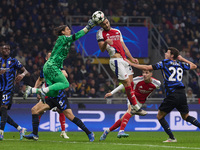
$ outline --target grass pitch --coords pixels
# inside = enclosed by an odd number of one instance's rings
[[[139,150],[180,150],[178,149],[187,150],[200,150],[200,143],[199,132],[173,132],[178,141],[177,143],[161,143],[169,137],[163,132],[125,132],[129,134],[129,138],[125,138],[117,139],[117,132],[113,132],[109,133],[105,141],[99,141],[100,136],[104,132],[95,132],[95,142],[89,142],[88,138],[84,132],[68,132],[67,134],[71,139],[64,139],[59,136],[61,134],[58,132],[39,132],[39,140],[37,141],[30,140],[24,139],[21,142],[19,139],[19,132],[4,132],[4,140],[0,142],[0,148],[3,150],[60,150],[64,150],[62,149],[69,150],[134,150],[132,149]],[[29,132],[25,134],[29,134]]]

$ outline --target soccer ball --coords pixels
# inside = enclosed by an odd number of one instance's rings
[[[95,24],[99,24],[104,21],[105,17],[104,18],[104,13],[101,11],[95,11],[92,16],[92,19]]]

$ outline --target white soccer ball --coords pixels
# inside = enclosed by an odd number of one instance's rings
[[[105,17],[103,12],[101,11],[95,11],[92,16],[92,19],[94,23],[99,24],[104,21]]]

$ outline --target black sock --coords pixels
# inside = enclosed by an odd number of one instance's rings
[[[39,121],[39,115],[33,114],[32,115],[32,124],[33,130],[33,134],[38,135],[38,131]]]
[[[162,127],[163,127],[165,131],[169,136],[169,138],[174,139],[175,139],[173,133],[172,134],[170,127],[169,129],[169,125],[165,119],[166,118],[163,118],[159,120],[160,123]]]
[[[194,125],[198,127],[199,128],[200,128],[200,124],[197,120],[197,119],[191,116],[188,116],[186,119],[187,122],[189,122]]]
[[[1,125],[0,129],[4,131],[5,125],[7,121],[7,109],[5,107],[1,107]]]
[[[12,118],[8,115],[7,116],[7,123],[8,123],[13,126],[17,129],[18,125],[16,122],[14,122]]]
[[[88,134],[92,134],[91,133],[80,119],[76,117],[73,117],[75,118],[71,121],[74,123],[84,131],[85,131],[85,132],[88,136]]]

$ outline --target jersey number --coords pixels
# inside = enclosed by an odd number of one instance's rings
[[[8,95],[3,95],[2,101],[3,100],[7,100],[8,99]]]
[[[172,73],[169,78],[169,81],[177,81],[175,80],[181,81],[182,80],[183,72],[182,68],[177,68],[177,71],[176,68],[172,67],[171,68],[170,66],[169,71],[172,71]],[[177,78],[176,76],[177,73]]]

